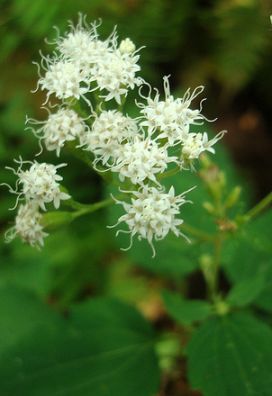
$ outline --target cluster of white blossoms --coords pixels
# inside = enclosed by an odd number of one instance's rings
[[[42,216],[38,209],[36,202],[30,201],[21,206],[20,204],[18,211],[15,221],[15,225],[7,231],[6,236],[6,241],[11,242],[17,235],[25,242],[29,244],[34,247],[40,247],[44,245],[44,239],[48,234],[43,231],[43,227],[41,223]]]
[[[183,222],[183,220],[175,217],[180,211],[180,206],[187,202],[184,198],[185,193],[175,196],[174,188],[172,185],[168,193],[154,187],[144,186],[141,190],[132,192],[132,198],[130,204],[116,200],[117,203],[122,205],[126,213],[120,217],[116,225],[117,225],[123,222],[128,226],[129,230],[121,230],[117,231],[117,235],[120,233],[126,233],[130,234],[130,245],[124,250],[128,250],[132,245],[134,235],[138,235],[138,240],[147,239],[152,248],[153,256],[155,256],[155,250],[153,244],[153,240],[158,241],[166,237],[170,230],[177,236],[181,235],[187,239],[185,235],[182,234],[178,228]]]
[[[65,166],[67,164],[61,164],[56,166],[52,164],[24,161],[20,157],[19,161],[15,160],[19,165],[18,169],[8,168],[18,177],[15,190],[8,185],[10,192],[16,194],[17,198],[15,208],[19,201],[23,200],[25,204],[20,206],[15,220],[15,224],[6,234],[6,239],[9,243],[16,235],[19,235],[23,241],[27,242],[32,246],[43,246],[43,238],[48,235],[44,231],[41,223],[42,215],[39,210],[47,211],[45,204],[53,203],[54,208],[58,209],[60,205],[60,201],[70,199],[69,195],[61,190],[59,182],[63,179],[57,172],[58,168]],[[22,169],[26,163],[30,164],[29,168],[25,170]]]
[[[137,124],[135,120],[129,117],[124,115],[120,112],[115,110],[110,110],[108,111],[103,111],[95,116],[92,126],[92,129],[87,132],[81,139],[81,145],[94,154],[97,162],[101,161],[103,165],[108,165],[115,162],[119,156],[120,148],[123,142],[136,136],[138,132]]]
[[[26,122],[29,124],[43,125],[36,129],[32,127],[26,127],[32,130],[35,135],[42,141],[43,140],[45,146],[48,151],[56,151],[56,154],[59,158],[60,152],[66,142],[75,140],[78,138],[79,140],[84,139],[86,134],[89,129],[87,125],[81,117],[74,110],[67,108],[60,108],[56,113],[50,113],[46,121],[38,121],[27,118]]]
[[[201,86],[192,91],[188,89],[182,98],[175,98],[170,92],[169,77],[163,77],[164,98],[157,89],[153,89],[139,74],[141,69],[138,63],[140,58],[139,50],[129,38],[119,41],[115,30],[104,40],[98,34],[99,23],[88,24],[84,16],[80,15],[77,25],[70,23],[68,31],[63,35],[58,34],[56,39],[50,43],[56,46],[52,56],[41,54],[41,62],[38,66],[39,77],[36,90],[40,89],[45,92],[45,102],[48,107],[48,117],[44,122],[27,118],[28,126],[39,140],[40,145],[60,156],[68,141],[77,150],[84,150],[91,160],[96,171],[108,171],[118,175],[119,182],[124,195],[124,201],[114,200],[123,207],[125,213],[119,219],[117,224],[125,223],[128,229],[116,231],[129,233],[131,238],[130,247],[134,237],[147,240],[155,254],[153,242],[165,238],[171,230],[176,236],[183,235],[180,230],[183,220],[179,218],[180,207],[187,202],[184,193],[176,195],[173,185],[167,192],[161,181],[168,173],[194,169],[194,163],[205,150],[214,153],[214,145],[225,133],[221,132],[209,141],[207,133],[196,132],[197,126],[209,120],[202,114],[202,100],[198,108],[191,108],[197,96],[205,89]],[[62,179],[57,173],[57,169],[64,166],[33,162],[28,170],[22,170],[23,160],[17,171],[13,170],[18,177],[15,190],[9,189],[18,195],[18,200],[25,199],[25,204],[20,206],[13,228],[9,232],[6,239],[10,240],[17,235],[32,245],[42,245],[43,239],[47,234],[42,230],[40,209],[46,210],[46,204],[52,203],[57,210],[61,201],[71,197],[63,192],[59,183]],[[125,100],[131,90],[136,91],[141,99],[135,100],[134,117],[124,111]],[[49,102],[54,97],[54,106]],[[145,90],[150,92],[144,95]]]

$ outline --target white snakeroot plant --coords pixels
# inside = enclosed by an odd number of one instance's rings
[[[55,47],[52,55],[42,55],[41,64],[38,68],[39,76],[37,88],[45,92],[45,103],[48,103],[49,116],[44,122],[27,118],[28,126],[47,150],[56,152],[57,157],[62,155],[63,150],[67,149],[93,168],[97,172],[112,172],[112,176],[117,175],[113,180],[118,184],[124,198],[108,200],[106,202],[121,204],[125,212],[119,219],[117,224],[124,223],[128,229],[116,231],[130,234],[130,248],[135,235],[140,239],[145,239],[151,245],[154,257],[155,253],[153,242],[163,239],[171,232],[178,236],[183,235],[180,230],[183,220],[179,217],[181,206],[186,203],[185,194],[181,192],[176,195],[174,185],[167,192],[162,182],[164,178],[174,173],[183,172],[194,169],[193,164],[205,150],[214,153],[214,144],[223,137],[224,131],[209,140],[207,134],[196,130],[198,125],[208,121],[202,113],[203,98],[198,107],[192,108],[194,100],[202,93],[204,87],[200,86],[193,90],[188,89],[182,98],[176,98],[170,93],[169,77],[163,77],[164,98],[146,82],[139,74],[141,69],[139,65],[140,51],[129,37],[119,42],[116,29],[104,40],[98,34],[99,23],[88,24],[85,17],[80,14],[79,21],[75,26],[70,22],[68,31],[51,42]],[[18,169],[13,171],[18,178],[15,189],[9,188],[11,192],[17,194],[17,202],[23,200],[24,204],[20,205],[14,226],[7,232],[7,240],[11,240],[17,235],[33,246],[41,246],[46,235],[41,225],[43,215],[39,208],[45,211],[51,202],[57,210],[62,200],[73,209],[83,205],[74,202],[61,185],[62,178],[56,171],[65,164],[56,165],[39,162],[24,161],[20,160]],[[130,115],[130,111],[124,111],[125,100],[133,88],[142,100],[135,100],[134,118]],[[48,100],[52,95],[58,103],[52,106]],[[26,162],[30,164],[29,169],[23,171],[23,166]],[[146,86],[150,89],[146,97],[143,93]],[[96,208],[102,207],[100,203],[95,203]],[[87,206],[93,211],[92,205]]]

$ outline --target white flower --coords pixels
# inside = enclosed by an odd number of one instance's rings
[[[165,146],[161,147],[153,140],[150,138],[144,138],[140,136],[136,136],[133,140],[129,141],[121,146],[119,153],[119,157],[117,158],[116,163],[111,169],[114,172],[119,172],[119,177],[122,182],[127,176],[133,184],[142,184],[147,179],[148,179],[158,184],[155,175],[164,172],[167,168],[169,162],[176,162],[176,157],[170,157]]]
[[[66,200],[70,198],[68,194],[61,192],[59,183],[63,178],[57,174],[57,169],[67,165],[65,164],[61,164],[56,166],[52,164],[33,162],[28,161],[31,165],[28,170],[22,170],[22,167],[25,162],[21,160],[17,161],[20,165],[17,171],[16,171],[11,168],[18,177],[19,178],[16,185],[17,189],[16,191],[10,189],[10,191],[17,194],[19,199],[21,199],[23,195],[27,201],[34,201],[44,210],[46,210],[45,203],[53,202],[55,208],[58,209],[60,205],[60,200]],[[20,191],[18,190],[20,184],[22,187]]]
[[[213,146],[216,142],[222,138],[227,131],[222,131],[215,136],[215,137],[208,141],[208,136],[206,132],[202,133],[189,133],[182,143],[181,156],[181,165],[191,164],[194,160],[199,158],[200,154],[206,151],[213,153],[215,153]]]
[[[107,40],[103,41],[98,38],[97,27],[96,21],[90,25],[87,23],[84,16],[80,13],[78,25],[74,26],[70,23],[70,31],[65,34],[63,38],[59,36],[55,42],[60,53],[66,58],[74,62],[78,62],[83,69],[90,72],[93,64],[100,58],[106,55],[112,45],[116,40],[115,30]]]
[[[39,121],[28,119],[26,121],[35,125],[43,124],[39,129],[35,130],[31,127],[29,127],[39,139],[43,140],[45,145],[46,149],[50,151],[56,151],[57,156],[59,156],[61,148],[64,146],[65,142],[74,140],[77,138],[82,139],[85,135],[89,129],[82,118],[73,110],[71,109],[60,108],[56,113],[51,113],[46,121],[39,122]]]
[[[123,250],[128,250],[132,245],[134,236],[137,235],[139,240],[146,239],[151,246],[153,253],[153,258],[155,255],[155,250],[153,244],[153,238],[157,241],[165,238],[167,234],[171,231],[177,236],[181,235],[185,237],[180,231],[178,227],[183,223],[182,219],[176,218],[180,211],[180,206],[187,202],[184,197],[185,193],[175,196],[174,188],[172,185],[168,193],[152,187],[143,186],[142,191],[138,191],[132,192],[133,196],[130,203],[123,202],[116,200],[117,203],[122,205],[126,213],[120,217],[117,223],[114,227],[124,222],[128,227],[128,231],[122,230],[117,231],[117,235],[121,232],[130,234],[131,238],[129,247]]]
[[[131,138],[138,133],[138,128],[135,120],[129,117],[124,115],[120,112],[115,110],[111,110],[107,111],[102,111],[101,114],[96,117],[93,123],[92,128],[81,140],[81,145],[85,146],[87,150],[93,152],[96,158],[95,163],[99,161],[110,166],[110,163],[113,163],[119,154],[120,148],[122,142]]]
[[[6,232],[5,237],[7,243],[11,242],[17,235],[25,242],[35,247],[40,247],[44,245],[44,239],[48,234],[44,232],[42,227],[41,222],[42,215],[39,213],[37,204],[31,200],[24,205],[20,205],[17,215],[15,219],[15,225]]]
[[[154,99],[149,96],[145,98],[147,102],[146,105],[141,103],[137,105],[141,108],[141,111],[143,120],[140,125],[148,128],[148,131],[151,136],[156,131],[159,135],[158,136],[162,139],[167,139],[169,145],[173,145],[184,140],[189,132],[190,126],[192,124],[200,124],[205,118],[201,113],[201,105],[199,110],[190,110],[191,102],[205,89],[201,86],[195,89],[191,95],[190,90],[185,93],[184,97],[175,99],[170,93],[169,79],[165,75],[164,80],[164,84],[165,100],[161,100],[157,90]]]
[[[118,104],[121,104],[121,98],[123,95],[127,95],[128,90],[133,88],[142,84],[142,78],[136,76],[136,73],[140,70],[140,66],[137,63],[139,59],[139,55],[135,52],[131,53],[123,53],[118,49],[109,52],[104,56],[99,58],[92,70],[92,76],[91,81],[94,81],[100,91],[106,90],[106,93],[101,95],[101,97],[108,101],[114,98]]]
[[[82,97],[90,106],[90,104],[85,95],[90,89],[90,80],[88,75],[85,70],[82,69],[79,64],[74,62],[55,57],[56,58],[42,57],[42,66],[45,71],[45,75],[40,77],[38,81],[37,90],[39,86],[43,90],[47,91],[46,103],[51,95],[54,94],[59,100],[65,100],[74,98],[78,100]]]

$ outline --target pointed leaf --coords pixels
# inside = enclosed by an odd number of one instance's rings
[[[211,308],[210,304],[204,301],[200,300],[195,300],[187,301],[183,299],[178,294],[167,292],[169,291],[163,291],[163,300],[166,308],[171,317],[179,323],[183,325],[189,325],[194,322],[203,320],[207,318],[211,313]]]
[[[264,277],[261,273],[254,278],[247,279],[243,281],[236,284],[231,290],[226,300],[232,305],[237,306],[244,306],[248,305],[254,301],[255,301],[265,287],[265,281]]]

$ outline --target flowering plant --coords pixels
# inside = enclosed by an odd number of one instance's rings
[[[271,311],[271,285],[267,234],[259,244],[258,224],[267,223],[272,213],[253,221],[271,202],[271,193],[249,211],[242,211],[239,202],[242,193],[240,186],[228,187],[226,174],[210,158],[207,153],[215,154],[215,144],[225,135],[224,130],[211,137],[207,133],[209,119],[202,112],[204,99],[195,102],[203,92],[203,86],[187,90],[181,98],[170,93],[170,76],[163,77],[163,95],[141,77],[139,64],[141,50],[128,38],[119,41],[116,28],[105,40],[99,36],[99,22],[88,23],[82,14],[76,25],[70,24],[67,32],[49,43],[54,49],[51,55],[41,54],[41,62],[37,64],[39,76],[35,92],[41,90],[46,95],[42,107],[48,112],[45,121],[26,117],[26,128],[38,138],[39,150],[34,161],[16,159],[17,168],[8,167],[16,177],[15,187],[5,184],[16,197],[17,214],[13,226],[6,231],[6,241],[11,243],[17,235],[22,241],[40,249],[52,226],[66,225],[77,218],[107,207],[116,223],[107,228],[118,227],[116,234],[129,234],[128,254],[133,254],[134,239],[142,244],[136,262],[155,274],[153,282],[157,282],[157,275],[163,273],[166,277],[158,281],[167,322],[161,333],[159,320],[141,307],[145,314],[158,330],[159,336],[154,336],[149,323],[132,308],[123,303],[105,299],[95,298],[79,307],[69,308],[69,316],[64,323],[50,312],[46,324],[40,321],[38,312],[45,308],[40,302],[36,304],[19,292],[16,298],[22,299],[22,306],[34,305],[25,321],[35,323],[20,333],[18,344],[9,352],[2,384],[3,394],[14,395],[60,394],[73,395],[153,396],[161,384],[162,392],[166,392],[177,379],[188,358],[188,379],[191,385],[208,396],[232,396],[269,395],[271,382],[268,371],[272,358],[272,334],[270,328],[248,311],[250,306],[257,307],[256,313]],[[77,202],[65,185],[65,179],[60,174],[70,166],[58,160],[65,152],[80,159],[108,185],[106,199],[88,204]],[[198,269],[206,289],[206,299],[186,299],[180,294],[189,295],[182,277]],[[169,241],[179,241],[174,262],[162,266],[160,246]],[[239,259],[239,248],[248,254],[251,250],[264,260],[259,269],[247,255],[248,268]],[[56,164],[38,161],[44,150],[56,152]],[[194,192],[204,187],[207,199],[202,202],[192,199]],[[197,218],[192,226],[186,207],[193,203]],[[184,188],[187,174],[194,175],[195,182]],[[39,329],[39,343],[32,342],[32,335]],[[200,227],[202,217],[209,220],[205,230]],[[145,240],[150,246],[146,256],[144,249]],[[8,320],[5,329],[8,341],[9,329]],[[166,255],[174,249],[169,243]],[[182,348],[189,338],[187,349]],[[32,348],[29,356],[26,345]],[[227,287],[220,287],[225,280]],[[56,356],[55,346],[60,354]]]
[[[88,24],[81,14],[77,26],[71,24],[68,32],[63,36],[59,35],[53,43],[55,50],[52,56],[41,55],[41,65],[37,64],[39,73],[37,88],[47,93],[43,106],[48,104],[48,118],[42,122],[26,117],[27,126],[40,141],[40,155],[44,147],[50,151],[55,151],[58,158],[63,147],[69,143],[74,145],[74,149],[87,152],[94,168],[98,173],[113,172],[118,174],[124,202],[113,197],[114,202],[122,204],[125,214],[119,218],[117,224],[124,222],[129,229],[116,231],[129,233],[131,237],[130,248],[135,234],[140,239],[146,239],[151,246],[155,257],[153,241],[163,239],[171,231],[177,236],[183,235],[180,230],[183,220],[178,217],[181,205],[187,202],[185,195],[188,191],[175,196],[175,189],[173,185],[167,193],[161,181],[168,173],[179,172],[193,171],[195,162],[204,151],[215,153],[213,146],[225,134],[224,130],[210,140],[206,132],[191,132],[191,126],[201,124],[207,119],[202,113],[202,100],[198,109],[192,109],[192,101],[204,91],[202,86],[192,90],[188,89],[182,98],[175,98],[170,92],[169,77],[164,77],[164,98],[137,74],[140,70],[139,61],[141,48],[137,49],[129,37],[118,43],[116,28],[106,40],[101,40],[98,33],[98,23]],[[18,177],[15,190],[10,187],[11,192],[17,194],[17,202],[23,200],[26,204],[20,205],[15,225],[7,234],[7,241],[11,241],[16,234],[32,245],[42,245],[46,233],[42,231],[40,208],[45,211],[45,203],[53,202],[57,210],[61,200],[70,200],[70,195],[62,191],[59,182],[63,178],[57,174],[57,169],[66,164],[57,165],[33,162],[28,170],[22,170],[23,165],[29,162],[20,159],[18,170],[11,169]],[[129,91],[137,88],[141,101],[135,100],[135,105],[139,110],[138,117],[132,117],[122,110]],[[52,96],[59,101],[53,104],[49,101]],[[82,101],[87,104],[86,110],[81,107]],[[30,206],[34,216],[28,216]],[[146,97],[143,92],[146,87],[148,91]],[[33,225],[39,232],[33,232]],[[125,202],[131,197],[130,203]],[[127,192],[122,188],[132,190]]]

